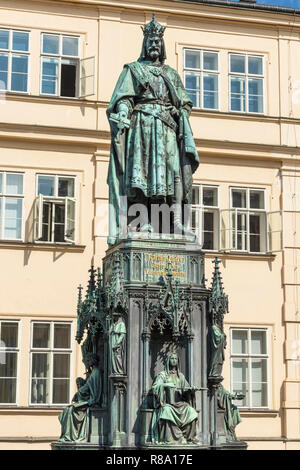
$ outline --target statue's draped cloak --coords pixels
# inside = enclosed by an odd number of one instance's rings
[[[152,386],[154,409],[152,420],[152,442],[155,443],[159,442],[159,430],[160,420],[166,420],[176,425],[180,429],[197,419],[198,416],[196,411],[190,404],[183,400],[184,389],[188,388],[189,384],[182,373],[177,370],[176,373],[170,373],[169,368],[169,362],[166,363],[165,370],[160,373],[155,380]],[[182,391],[169,389],[164,384],[172,382],[176,388]]]
[[[217,396],[218,400],[218,406],[224,410],[224,429],[230,440],[237,440],[235,432],[235,428],[241,421],[241,419],[238,408],[232,403],[232,399],[236,397],[229,392],[221,385],[218,388]]]
[[[126,327],[124,321],[119,321],[112,324],[110,330],[110,352],[112,371],[113,374],[121,375],[125,374],[125,365],[126,343]]]
[[[147,198],[156,198],[160,199],[174,196],[174,181],[177,175],[181,178],[183,185],[183,202],[191,203],[192,174],[198,166],[199,160],[188,118],[192,107],[192,103],[177,72],[167,65],[155,66],[141,62],[136,62],[125,65],[117,83],[107,110],[108,119],[112,113],[117,113],[117,104],[124,101],[129,109],[130,126],[129,130],[120,134],[116,124],[110,121],[112,138],[108,178],[110,206],[110,239],[118,238],[119,223],[118,219],[121,202],[120,197],[125,195],[134,198],[136,189],[140,189]],[[166,109],[165,104],[170,104],[176,108],[179,114],[175,119]]]
[[[209,376],[215,376],[213,377],[221,376],[223,363],[225,359],[224,351],[226,346],[226,336],[217,325],[212,325],[210,338],[211,354],[210,367]]]
[[[101,399],[102,388],[101,371],[96,367],[94,367],[89,377],[84,385],[80,387],[74,398],[76,402],[65,408],[58,417],[61,424],[61,434],[60,441],[85,441],[87,438],[87,425],[89,417],[89,407],[93,405],[100,405]]]

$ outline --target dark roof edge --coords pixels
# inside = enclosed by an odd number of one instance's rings
[[[268,11],[269,12],[287,14],[300,16],[300,9],[295,9],[287,7],[278,6],[272,5],[266,5],[260,4],[244,1],[217,0],[174,0],[172,1],[186,3],[202,4],[219,6],[252,10]]]

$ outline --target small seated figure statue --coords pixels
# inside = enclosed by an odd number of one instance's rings
[[[62,411],[58,418],[61,424],[61,435],[59,441],[70,442],[87,441],[87,433],[90,407],[94,405],[100,405],[102,388],[101,373],[98,367],[98,358],[96,354],[89,353],[87,359],[88,372],[86,381],[81,377],[76,378],[77,391],[74,396],[71,404]]]
[[[152,418],[152,442],[158,444],[176,445],[189,444],[198,444],[196,425],[198,416],[197,412],[192,405],[196,387],[190,387],[184,375],[179,370],[178,357],[176,353],[172,353],[167,356],[164,370],[156,378],[153,384],[152,388],[154,403],[154,410]]]
[[[229,392],[220,384],[217,391],[217,400],[219,409],[224,410],[224,428],[226,436],[227,441],[232,442],[239,440],[236,435],[235,430],[236,426],[241,422],[240,414],[238,409],[232,402],[232,400],[242,400],[245,396],[242,394],[237,394],[239,393],[232,394]]]

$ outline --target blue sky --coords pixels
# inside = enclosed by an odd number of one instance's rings
[[[258,5],[259,4],[272,5],[287,7],[295,9],[300,9],[300,0],[257,0]]]

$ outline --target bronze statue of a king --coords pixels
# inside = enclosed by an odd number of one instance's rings
[[[110,162],[108,174],[109,194],[109,233],[108,244],[113,245],[126,236],[128,230],[130,207],[137,203],[142,204],[147,210],[148,217],[143,217],[137,231],[150,233],[154,231],[154,223],[150,216],[152,204],[166,204],[172,208],[172,230],[183,235],[194,236],[188,229],[183,220],[183,205],[191,205],[192,173],[198,168],[199,160],[189,121],[192,104],[177,71],[165,64],[166,54],[163,36],[165,28],[155,20],[154,14],[152,21],[143,28],[144,38],[141,54],[138,60],[125,65],[117,83],[107,110],[112,135]]]

